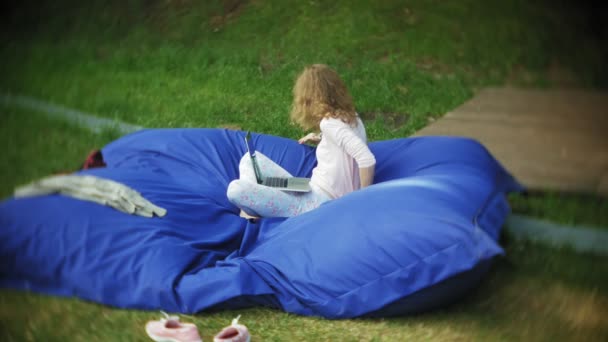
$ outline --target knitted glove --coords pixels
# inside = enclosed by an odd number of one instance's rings
[[[167,214],[165,209],[155,205],[146,199],[138,192],[121,183],[110,180],[88,175],[58,175],[47,177],[16,189],[14,194],[15,198],[38,196],[57,193],[79,199],[86,200],[109,206],[126,213],[147,217],[152,217],[155,215],[162,217]]]

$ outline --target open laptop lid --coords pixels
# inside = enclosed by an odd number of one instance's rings
[[[255,152],[256,151],[252,140],[251,137],[250,131],[247,131],[245,137],[245,142],[246,148],[252,162],[252,164],[257,182],[258,184],[262,184],[263,182],[263,178],[260,171],[259,167],[257,163]]]

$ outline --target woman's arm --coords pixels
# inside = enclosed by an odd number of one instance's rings
[[[309,133],[309,134],[303,137],[298,141],[300,145],[301,144],[308,143],[317,144],[320,142],[321,138],[321,134],[319,133]]]
[[[348,154],[355,159],[359,167],[363,168],[375,165],[376,161],[374,156],[369,149],[366,142],[356,135],[352,128],[347,124],[337,119],[330,120],[323,120],[320,125],[322,133],[330,139]]]
[[[366,142],[361,139],[347,124],[337,120],[327,120],[321,122],[321,130],[342,149],[348,154],[354,158],[359,167],[359,175],[361,188],[372,185],[375,173],[375,167],[376,161]]]
[[[375,173],[375,165],[370,166],[362,168],[359,168],[359,172],[361,188],[364,188],[374,183],[373,182],[373,181]]]

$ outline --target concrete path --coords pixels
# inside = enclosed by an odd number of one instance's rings
[[[481,91],[472,99],[420,131],[415,135],[451,135],[472,137],[483,143],[490,151],[518,180],[531,189],[549,189],[570,192],[580,192],[595,193],[608,196],[608,92],[569,89],[549,90],[502,88],[488,88]]]

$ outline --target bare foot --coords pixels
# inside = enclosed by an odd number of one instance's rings
[[[251,219],[255,220],[260,218],[256,216],[252,216],[248,214],[242,210],[241,209],[239,216],[247,219]]]

